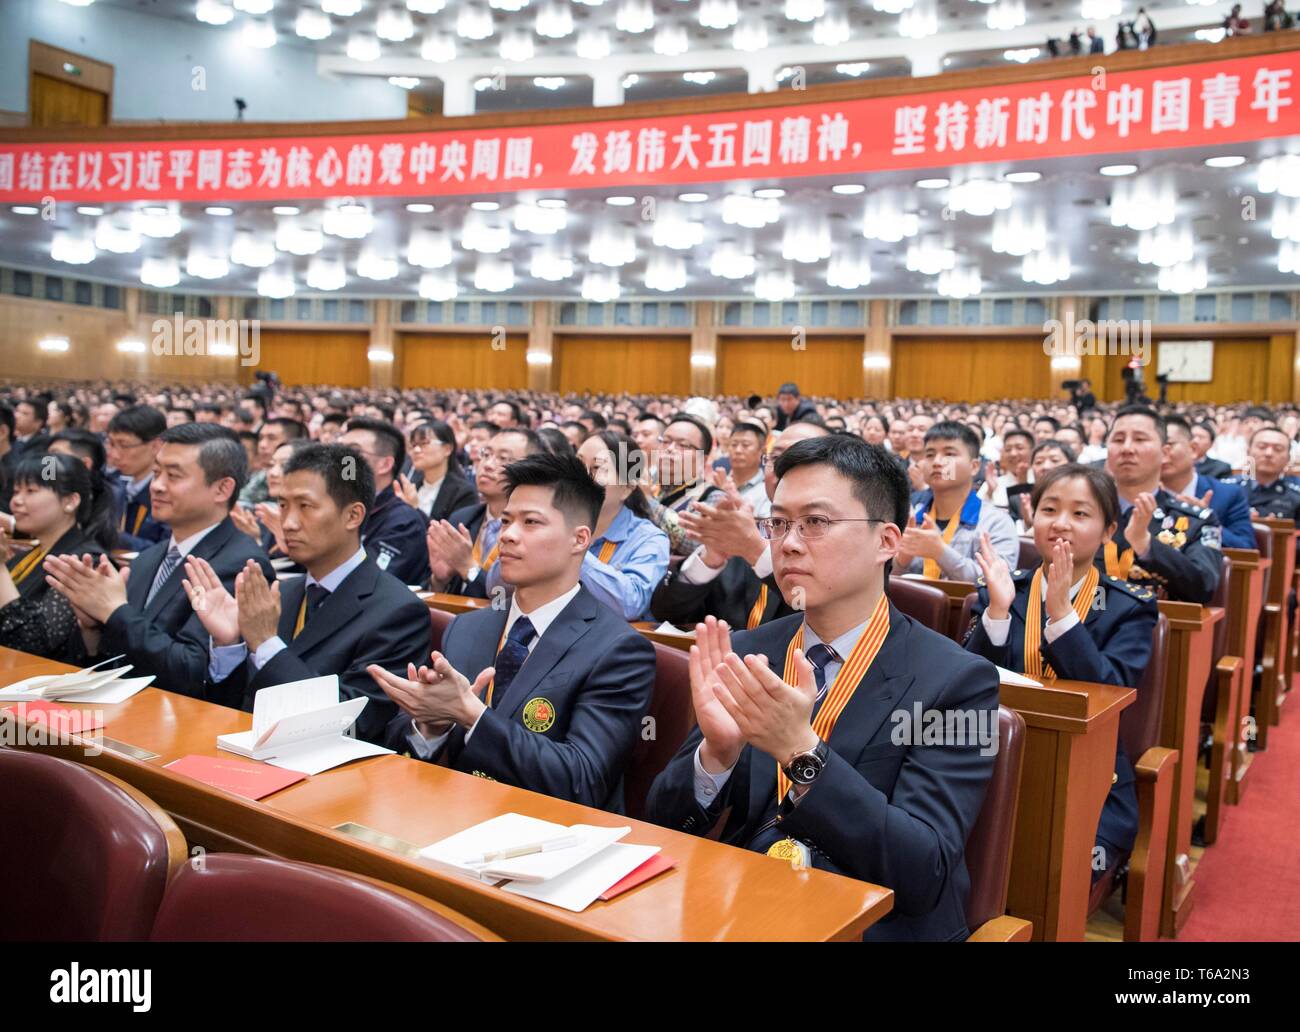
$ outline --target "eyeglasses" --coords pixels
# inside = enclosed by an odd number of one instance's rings
[[[835,519],[820,515],[810,515],[791,520],[780,517],[759,518],[755,521],[761,537],[766,540],[780,540],[786,535],[792,526],[797,526],[803,539],[812,540],[825,536],[832,524],[851,522],[886,523],[891,521],[878,518],[843,518]]]

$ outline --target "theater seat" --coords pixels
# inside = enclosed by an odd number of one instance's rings
[[[1204,693],[1200,719],[1212,726],[1206,811],[1203,824],[1202,839],[1205,845],[1212,844],[1216,839],[1227,795],[1227,780],[1231,775],[1233,750],[1239,734],[1236,724],[1239,694],[1246,689],[1246,658],[1226,655],[1230,617],[1229,608],[1233,570],[1231,558],[1222,556],[1220,582],[1209,605],[1224,608],[1225,616],[1215,624],[1212,639],[1212,665]]]
[[[687,652],[655,642],[656,670],[653,694],[648,715],[650,721],[634,747],[625,770],[625,805],[628,816],[640,819],[644,811],[645,801],[654,778],[665,768],[693,728],[695,723],[689,676],[689,660]]]
[[[938,633],[946,635],[950,618],[948,598],[940,588],[899,577],[890,577],[887,593],[891,601],[900,611]]]
[[[393,885],[325,867],[265,857],[215,853],[197,857],[182,866],[168,887],[150,937],[152,941],[258,942],[287,941],[428,941],[451,942],[500,941],[497,935],[438,903]]]
[[[966,909],[968,926],[972,929],[971,941],[1028,941],[1032,931],[1032,922],[1006,914],[1011,855],[1020,787],[1026,725],[1020,714],[1004,706],[998,706],[998,751],[980,814],[966,843],[966,860],[971,886]]]
[[[1178,751],[1158,746],[1168,663],[1169,619],[1161,613],[1153,630],[1151,659],[1137,688],[1137,699],[1121,713],[1119,734],[1127,754],[1134,763],[1140,828],[1130,857],[1125,895],[1124,941],[1154,941],[1158,936],[1172,796]],[[1113,892],[1115,875],[1123,862],[1116,864],[1091,887],[1089,913],[1098,909]]]
[[[436,608],[430,607],[430,614],[432,626],[432,650],[441,650],[443,637],[447,629],[456,615],[452,613]]]
[[[87,766],[34,752],[4,748],[0,750],[0,812],[3,816],[4,847],[0,850],[0,882],[7,887],[5,903],[0,908],[0,941],[141,941],[149,935],[170,874],[183,864],[186,854],[185,838],[168,815],[142,793],[115,778]]]

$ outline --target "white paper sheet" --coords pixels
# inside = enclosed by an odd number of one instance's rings
[[[575,912],[582,912],[604,892],[661,850],[658,846],[625,844],[616,842],[567,872],[540,883],[513,881],[502,887],[504,891],[560,907]]]
[[[999,677],[1001,683],[1025,687],[1042,687],[1042,682],[1030,678],[1024,675],[1016,673],[1005,668],[997,666]]]
[[[267,760],[269,764],[285,769],[315,775],[352,761],[377,755],[390,754],[393,750],[357,739],[337,735],[332,737],[310,741]]]
[[[309,678],[260,689],[255,695],[252,729],[255,742],[274,725],[284,718],[298,714],[328,707],[340,702],[339,680],[337,674],[321,677]]]

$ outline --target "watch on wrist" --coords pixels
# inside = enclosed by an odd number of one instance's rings
[[[813,783],[825,768],[829,755],[829,746],[819,739],[815,747],[811,750],[795,754],[783,768],[784,773],[795,785],[807,785]]]
[[[471,565],[465,578],[467,583],[474,583],[482,569],[477,565]]]

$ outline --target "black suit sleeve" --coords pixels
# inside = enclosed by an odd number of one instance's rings
[[[1137,561],[1144,569],[1162,576],[1166,581],[1170,599],[1207,605],[1214,596],[1221,573],[1221,552],[1196,542],[1191,542],[1181,549],[1162,542],[1153,533],[1149,552]],[[1212,517],[1211,522],[1217,527],[1217,517]]]
[[[972,611],[973,621],[970,631],[964,642],[964,646],[967,651],[976,654],[1005,669],[1015,670],[1016,664],[1011,654],[1010,633],[1002,645],[995,645],[989,637],[983,623],[982,616],[988,605],[987,589],[980,588]]]
[[[1081,622],[1049,644],[1044,636],[1042,646],[1043,656],[1059,676],[1069,679],[1136,688],[1150,659],[1153,629],[1158,618],[1158,610],[1154,600],[1146,605],[1131,603],[1114,623],[1114,628],[1101,649]],[[1124,604],[1117,593],[1109,593],[1117,606]]]
[[[654,779],[647,797],[644,819],[660,825],[693,834],[705,834],[716,824],[724,809],[737,803],[747,808],[747,799],[739,799],[732,789],[738,785],[748,786],[748,768],[753,750],[750,745],[745,745],[731,775],[708,806],[701,806],[695,796],[695,755],[703,740],[702,733],[697,725],[662,772]],[[743,814],[733,813],[728,826],[743,824]]]
[[[498,710],[484,710],[454,763],[461,767],[489,766],[504,773],[513,783],[528,786],[531,790],[595,807],[603,806],[619,784],[628,755],[640,732],[641,720],[649,708],[655,672],[654,645],[639,635],[625,635],[604,643],[604,654],[594,661],[563,739],[555,740],[530,731]],[[454,623],[447,636],[454,636]]]
[[[371,742],[383,743],[387,726],[396,714],[396,706],[365,669],[373,663],[401,676],[406,676],[408,663],[427,663],[432,647],[432,629],[427,607],[412,595],[410,603],[378,609],[372,616],[370,630],[359,638],[359,646],[349,658],[345,670],[316,670],[286,646],[250,677],[244,707],[251,710],[253,695],[263,687],[334,673],[339,675],[341,700],[363,696],[371,699],[357,720],[355,727],[356,737]],[[251,672],[251,659],[245,663]]]

